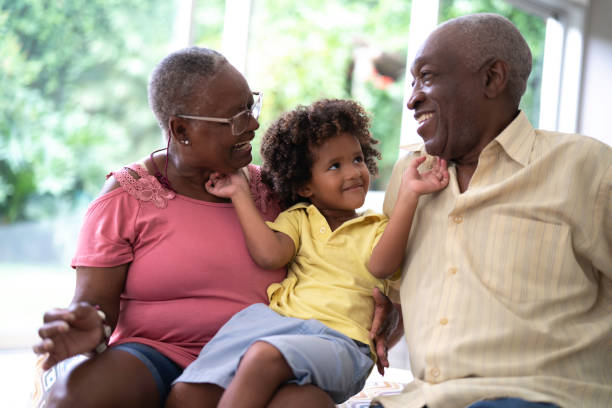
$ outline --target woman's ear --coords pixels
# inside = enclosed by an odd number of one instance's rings
[[[494,60],[486,65],[485,70],[486,77],[485,88],[485,95],[491,99],[495,98],[504,93],[507,89],[509,77],[509,66],[505,61],[499,60]]]
[[[170,132],[171,136],[178,140],[185,139],[186,129],[181,119],[171,115],[168,119],[168,128]]]

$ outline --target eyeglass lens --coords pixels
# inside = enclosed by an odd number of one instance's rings
[[[261,94],[255,95],[256,99],[253,105],[250,110],[246,110],[233,117],[232,123],[233,131],[233,135],[238,135],[244,132],[248,128],[251,117],[258,119],[261,109],[261,103],[262,101]]]

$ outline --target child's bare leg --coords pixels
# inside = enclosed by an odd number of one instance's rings
[[[333,408],[336,406],[330,396],[323,390],[311,384],[307,385],[288,384],[284,384],[275,392],[272,399],[266,408],[285,408],[289,407],[294,408],[310,408],[314,407],[321,408]]]
[[[265,342],[258,341],[252,345],[243,356],[234,378],[223,395],[218,406],[222,408],[265,407],[268,403],[280,385],[294,377],[293,373],[282,354],[273,346]]]
[[[166,402],[165,408],[212,408],[216,407],[224,391],[224,389],[216,385],[207,383],[184,383],[180,382],[173,386]]]

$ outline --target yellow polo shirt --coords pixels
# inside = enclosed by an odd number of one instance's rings
[[[304,319],[316,319],[351,338],[370,345],[369,332],[373,316],[372,290],[377,287],[386,294],[389,287],[387,281],[379,279],[369,273],[366,264],[388,221],[387,217],[369,210],[362,215],[346,222],[332,232],[325,218],[314,205],[298,203],[280,214],[274,222],[267,223],[272,229],[286,234],[293,240],[296,250],[294,260],[289,264],[287,278],[268,287],[268,293],[271,308],[282,315]]]
[[[612,148],[585,136],[535,130],[521,112],[514,121],[483,150],[468,189],[460,195],[455,168],[451,163],[449,186],[441,192],[421,197],[407,248],[400,292],[405,331],[414,381],[399,395],[379,398],[386,408],[438,407],[463,407],[477,400],[507,396],[558,404],[562,407],[611,407],[612,400]],[[395,202],[402,172],[411,158],[424,153],[422,148],[397,162],[386,196],[384,210],[389,214]]]

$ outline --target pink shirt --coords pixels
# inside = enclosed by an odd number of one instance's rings
[[[129,166],[142,177],[136,181],[125,168],[113,175],[122,186],[94,200],[87,211],[72,266],[110,267],[130,263],[124,290],[121,296],[119,321],[109,343],[139,342],[153,347],[183,367],[195,359],[203,346],[232,315],[251,304],[259,302],[268,303],[266,289],[270,284],[281,281],[286,275],[285,270],[267,271],[256,266],[247,251],[242,231],[232,204],[204,202],[164,190],[154,177],[138,164]],[[249,171],[254,198],[265,220],[274,220],[279,211],[276,201],[271,199],[268,188],[262,184],[258,167],[249,165]]]

